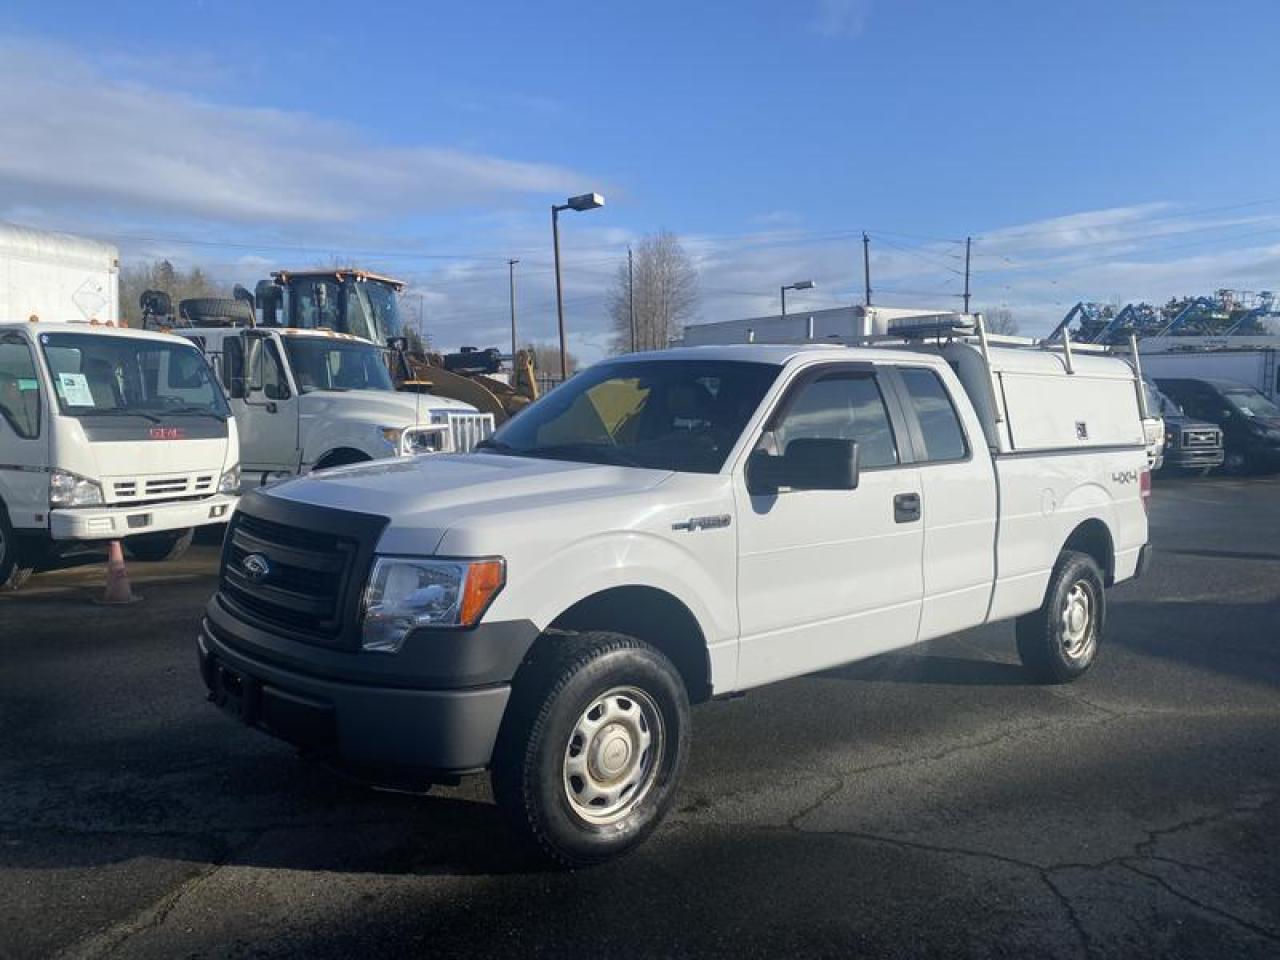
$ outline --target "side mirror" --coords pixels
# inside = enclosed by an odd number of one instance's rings
[[[856,441],[843,439],[798,438],[788,443],[785,453],[779,457],[758,451],[749,459],[747,467],[747,486],[753,495],[775,495],[782,487],[798,490],[852,490],[857,488],[859,476],[858,447]]]
[[[263,387],[263,341],[258,337],[245,336],[244,340],[245,388],[246,395],[261,391]]]

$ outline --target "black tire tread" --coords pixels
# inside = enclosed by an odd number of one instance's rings
[[[1063,684],[1078,678],[1084,671],[1068,671],[1049,652],[1057,641],[1053,633],[1056,628],[1051,608],[1066,581],[1079,575],[1079,567],[1083,565],[1094,575],[1098,584],[1099,621],[1096,627],[1100,643],[1105,622],[1102,572],[1093,556],[1078,551],[1064,550],[1060,554],[1050,579],[1042,606],[1035,612],[1018,617],[1015,624],[1015,634],[1020,660],[1029,673],[1039,682],[1049,684]],[[1096,652],[1089,665],[1096,660]]]
[[[525,673],[515,687],[494,754],[491,777],[495,800],[512,818],[515,828],[546,857],[561,867],[572,868],[609,859],[608,853],[598,858],[569,857],[555,845],[545,825],[536,814],[536,805],[527,801],[534,790],[529,776],[534,767],[534,755],[543,730],[551,721],[557,698],[578,672],[603,655],[611,652],[632,649],[654,653],[666,660],[665,656],[648,644],[629,635],[606,631],[591,631],[582,633],[556,635],[554,642],[535,645],[534,653],[522,669]],[[676,668],[667,662],[674,674]]]
[[[4,541],[7,545],[8,558],[0,558],[0,591],[7,592],[17,591],[30,578],[35,568],[35,561],[24,555],[23,547],[16,537],[4,504],[0,501],[0,531],[4,536]]]

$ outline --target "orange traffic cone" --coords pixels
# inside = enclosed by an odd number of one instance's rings
[[[124,605],[136,602],[143,599],[132,593],[123,554],[122,545],[119,540],[114,540],[109,543],[106,586],[99,603],[105,605]]]

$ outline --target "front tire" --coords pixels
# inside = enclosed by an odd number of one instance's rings
[[[1042,607],[1037,611],[1019,618],[1016,623],[1017,648],[1024,667],[1038,682],[1059,684],[1073,681],[1088,671],[1096,658],[1105,620],[1105,597],[1103,575],[1096,561],[1089,555],[1073,551],[1063,551],[1052,575]]]
[[[687,760],[689,745],[689,703],[684,683],[674,666],[660,651],[632,637],[605,631],[543,638],[543,644],[518,677],[494,754],[492,776],[495,798],[521,832],[550,860],[567,867],[591,865],[618,856],[642,842],[667,814]]]
[[[157,533],[137,535],[124,538],[123,543],[124,549],[132,559],[145,562],[162,562],[178,559],[186,553],[192,542],[195,528],[186,528],[185,530],[167,531]]]
[[[0,505],[0,591],[16,591],[27,581],[34,571],[35,564],[16,536],[3,505]]]

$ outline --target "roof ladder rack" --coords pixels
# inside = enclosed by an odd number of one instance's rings
[[[994,421],[999,424],[1005,420],[999,400],[995,375],[991,365],[985,322],[981,312],[974,315],[976,331],[987,372],[988,381],[991,392],[991,398]]]

